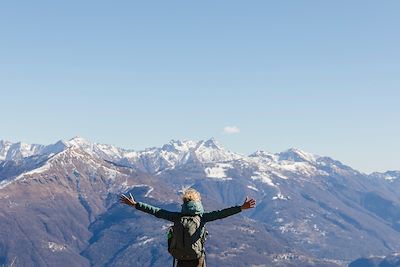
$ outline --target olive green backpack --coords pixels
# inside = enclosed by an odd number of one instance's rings
[[[194,260],[198,259],[204,255],[204,245],[207,232],[204,226],[201,222],[201,217],[197,215],[193,216],[188,216],[184,215],[179,218],[175,221],[173,226],[169,228],[168,235],[168,251],[175,259],[180,260]]]

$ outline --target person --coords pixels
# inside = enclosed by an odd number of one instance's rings
[[[199,225],[198,227],[203,236],[198,236],[199,239],[204,237],[205,229],[204,227],[207,222],[210,222],[215,220],[222,219],[240,212],[247,209],[254,208],[256,204],[255,200],[247,197],[242,205],[209,212],[204,212],[201,200],[201,196],[199,192],[192,188],[185,190],[182,196],[183,203],[181,207],[181,212],[173,212],[163,209],[141,202],[137,202],[132,195],[128,197],[122,194],[119,201],[124,204],[129,205],[143,212],[153,215],[158,218],[164,219],[169,221],[174,222],[174,226],[183,216],[193,216],[199,218]],[[196,259],[185,260],[181,259],[177,259],[177,267],[205,267],[205,258],[204,247],[202,247],[202,251],[199,257]],[[202,240],[202,245],[204,245],[204,240]]]

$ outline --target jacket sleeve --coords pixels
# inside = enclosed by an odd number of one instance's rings
[[[181,215],[177,212],[173,212],[156,207],[150,205],[142,202],[137,202],[136,207],[135,205],[136,209],[137,209],[146,213],[153,215],[158,218],[164,219],[172,222]]]
[[[206,213],[203,214],[203,220],[206,222],[214,221],[214,220],[226,218],[227,217],[238,213],[241,212],[241,207],[239,206],[236,206],[232,207],[220,210],[210,212]]]

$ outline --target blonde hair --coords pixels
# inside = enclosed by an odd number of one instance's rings
[[[196,201],[201,201],[201,197],[200,193],[196,190],[192,188],[188,188],[190,189],[185,190],[182,196],[182,198],[183,202]]]

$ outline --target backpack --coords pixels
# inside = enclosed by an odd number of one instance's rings
[[[201,217],[197,215],[195,216],[181,216],[175,221],[173,226],[169,228],[168,235],[168,250],[171,255],[176,259],[181,260],[195,260],[199,258],[204,255],[204,245],[207,232],[204,226],[201,222]]]

